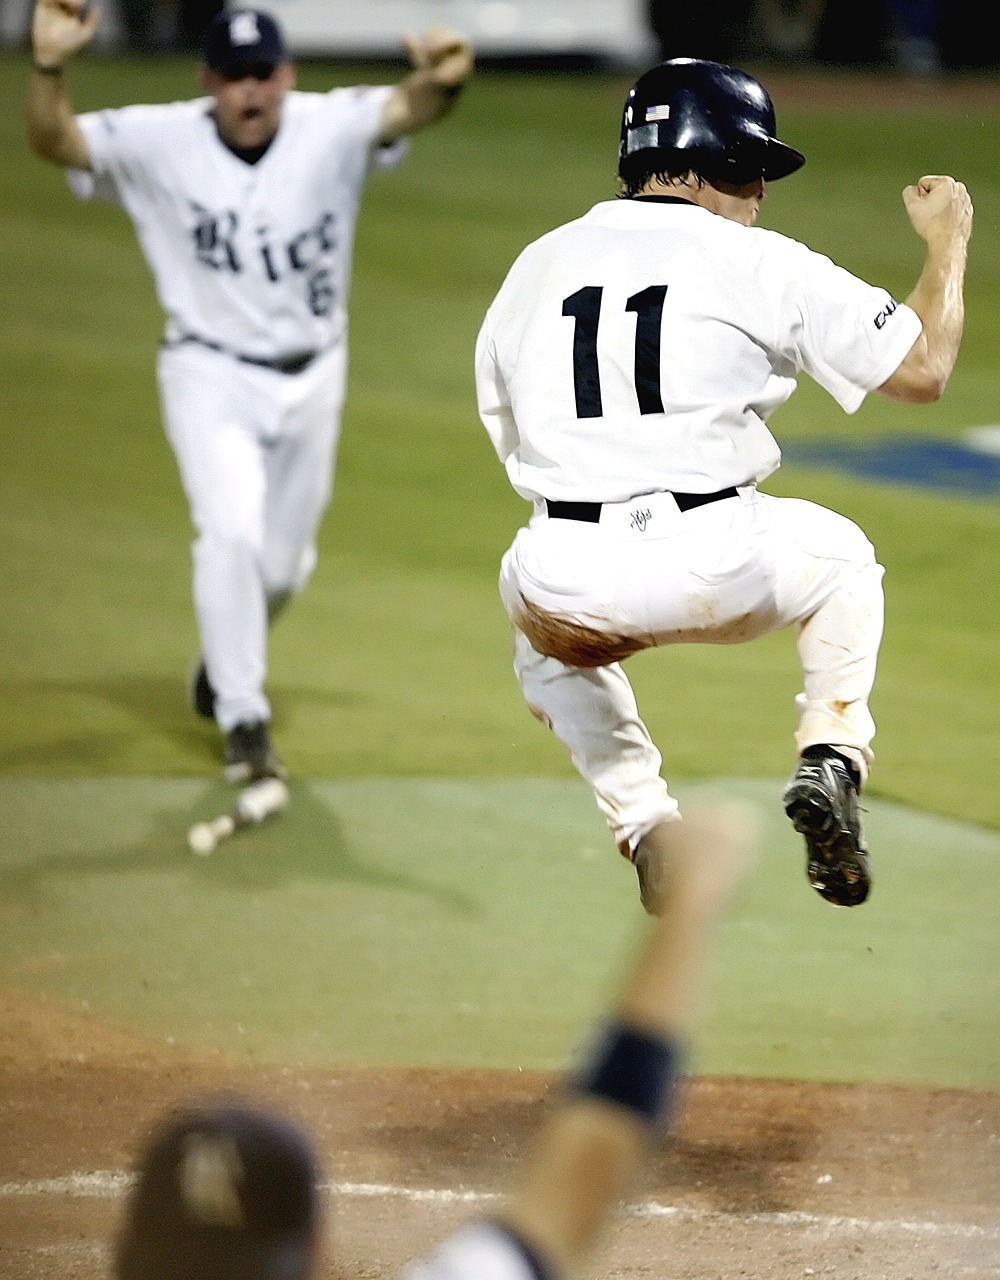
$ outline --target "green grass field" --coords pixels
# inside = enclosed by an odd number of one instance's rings
[[[274,632],[270,681],[277,741],[299,784],[291,812],[226,862],[195,863],[183,849],[184,826],[220,800],[217,733],[186,709],[183,683],[197,644],[189,598],[188,512],[158,418],[152,360],[162,324],[147,271],[123,214],[74,201],[61,174],[29,156],[22,127],[26,59],[0,56],[0,249],[6,267],[0,280],[0,581],[0,793],[3,803],[0,981],[89,1001],[95,1010],[268,1056],[547,1064],[560,1060],[616,959],[636,913],[633,885],[558,744],[526,713],[510,672],[508,631],[494,589],[499,557],[525,513],[498,466],[475,413],[471,352],[482,314],[512,258],[529,239],[612,194],[618,113],[629,76],[480,75],[450,120],[417,139],[407,164],[369,184],[358,234],[352,300],[352,367],[336,490],[311,587]],[[889,1077],[1000,1086],[998,961],[997,610],[1000,514],[997,504],[786,465],[766,487],[833,506],[865,527],[886,566],[887,627],[873,708],[880,727],[870,800],[885,866],[873,904],[854,914],[829,910],[805,886],[796,836],[775,820],[760,871],[730,929],[703,1060],[712,1069],[831,1078]],[[998,419],[1000,110],[826,111],[776,97],[782,134],[809,156],[803,174],[774,186],[761,218],[905,297],[923,260],[898,195],[921,172],[952,172],[968,183],[978,210],[968,281],[967,342],[945,398],[919,410],[872,399],[851,419],[808,381],[772,424],[780,441],[922,433],[947,438]],[[744,779],[769,813],[791,763],[796,654],[787,633],[745,647],[642,653],[630,665],[641,707],[682,798],[726,778]],[[190,95],[195,66],[181,59],[150,63],[90,58],[69,79],[77,109]],[[351,81],[349,68],[304,67],[303,88]],[[233,940],[247,911],[255,917],[254,945]],[[147,944],[150,988],[134,983]],[[182,964],[169,960],[178,936],[190,950]],[[366,982],[346,981],[361,954]]]

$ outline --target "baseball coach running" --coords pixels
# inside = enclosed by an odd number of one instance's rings
[[[415,70],[397,86],[354,86],[317,94],[295,91],[295,69],[277,22],[261,9],[227,8],[215,18],[206,35],[201,81],[207,97],[74,115],[64,85],[64,64],[94,37],[98,12],[80,0],[37,0],[33,22],[34,58],[27,108],[28,139],[38,155],[68,169],[77,195],[103,197],[124,207],[134,224],[168,322],[157,364],[164,427],[176,456],[195,528],[193,592],[202,655],[190,683],[195,710],[216,720],[225,737],[225,776],[237,783],[284,772],[270,739],[271,706],[265,691],[268,627],[289,600],[303,588],[315,565],[317,531],[331,492],[347,369],[347,298],[355,223],[367,175],[400,160],[410,134],[448,113],[473,67],[472,51],[463,36],[442,27],[406,41]]]

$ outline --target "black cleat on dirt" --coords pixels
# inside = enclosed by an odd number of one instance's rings
[[[192,708],[198,715],[210,719],[215,719],[216,693],[209,680],[204,660],[199,659],[190,676],[188,691],[189,701]]]
[[[247,783],[270,777],[285,779],[286,769],[271,745],[267,723],[263,721],[239,724],[227,733],[224,766],[224,776],[227,781],[237,783]]]
[[[833,747],[817,746],[806,749],[782,797],[783,805],[796,830],[804,836],[807,850],[807,876],[812,886],[823,898],[837,906],[851,907],[862,904],[869,895],[872,881],[870,863],[859,817],[858,786],[852,767]]]

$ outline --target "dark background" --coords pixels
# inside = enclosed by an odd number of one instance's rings
[[[698,6],[681,5],[675,0],[649,0],[649,19],[664,57],[691,56],[738,62],[742,58],[761,58],[845,66],[885,67],[920,73],[935,69],[931,66],[909,64],[906,47],[908,38],[929,41],[935,46],[940,70],[998,69],[1000,54],[995,8],[972,0],[824,0],[724,0]],[[788,39],[774,39],[774,27],[785,27]]]
[[[744,60],[784,65],[876,68],[917,77],[968,71],[1000,72],[1000,35],[994,7],[974,0],[716,0],[694,6],[673,0],[647,0],[648,20],[662,57],[701,57],[737,64]],[[198,52],[207,23],[225,7],[225,0],[116,0],[126,49],[134,53]],[[551,63],[560,68],[567,58],[542,52],[513,61],[539,68]],[[582,60],[576,56],[568,60],[573,66]],[[268,0],[254,0],[266,9]],[[483,65],[497,60],[484,58]]]

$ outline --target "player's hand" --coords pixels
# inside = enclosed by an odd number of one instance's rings
[[[471,45],[465,36],[455,30],[443,27],[435,27],[421,37],[407,33],[403,38],[410,60],[416,69],[429,71],[436,82],[444,88],[454,88],[463,84],[473,70],[474,59]]]
[[[49,67],[60,66],[91,41],[96,31],[100,15],[99,9],[85,0],[37,0],[33,14],[32,35],[33,54],[37,63]]]
[[[664,824],[660,830],[665,833],[664,886],[664,904],[681,911],[710,918],[719,915],[744,879],[752,862],[760,827],[759,814],[751,806],[729,802],[708,807],[692,808],[681,820]]]
[[[644,836],[636,853],[636,860],[642,859],[641,883],[643,904],[649,915],[683,917],[689,921],[706,923],[719,914],[735,888],[745,876],[756,841],[759,822],[756,812],[746,806],[728,803],[687,812],[683,818],[661,822]]]
[[[942,239],[951,242],[967,243],[972,229],[973,207],[966,186],[947,175],[928,175],[920,178],[918,182],[905,188],[903,192],[903,201],[912,226],[918,235],[926,242]]]

